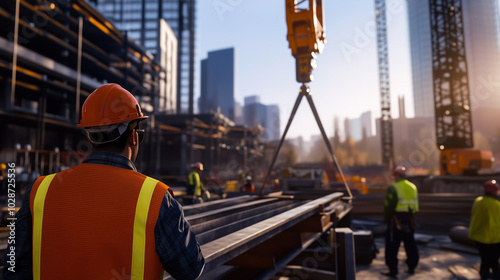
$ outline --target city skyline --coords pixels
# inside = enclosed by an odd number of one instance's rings
[[[284,17],[284,7],[275,3],[266,3],[262,1],[218,1],[198,1],[196,19],[195,94],[194,99],[195,111],[203,111],[196,106],[201,94],[201,62],[211,51],[229,48],[233,48],[237,51],[235,69],[235,103],[242,103],[244,97],[257,94],[263,97],[263,103],[272,103],[279,104],[281,113],[281,125],[285,125],[298,92],[299,84],[294,81],[294,59],[291,55],[285,39],[279,39],[278,32],[286,35],[286,23]],[[330,2],[324,4],[328,42],[323,53],[318,56],[318,68],[312,72],[316,79],[309,84],[322,121],[328,135],[333,135],[333,117],[354,119],[363,112],[371,111],[374,119],[380,116],[380,101],[378,86],[378,71],[375,42],[376,38],[373,0],[361,0],[356,3]],[[406,110],[408,117],[427,115],[423,112],[433,112],[433,99],[422,102],[422,95],[414,96],[415,85],[432,77],[432,69],[423,75],[411,62],[409,36],[410,28],[414,37],[422,36],[415,27],[415,23],[420,24],[419,29],[427,27],[428,15],[423,17],[424,21],[420,23],[422,17],[413,17],[413,23],[408,21],[410,15],[429,12],[426,5],[415,1],[408,3],[403,0],[387,0],[388,27],[392,114],[393,118],[398,118],[397,96],[405,96],[408,103]],[[290,130],[290,136],[304,136],[306,139],[320,131],[310,123],[315,121],[307,105],[301,105]],[[270,17],[247,24],[253,12],[259,10]],[[465,28],[469,35],[472,31],[483,39],[485,32],[477,32],[478,28],[466,22]],[[425,44],[429,43],[424,36],[420,43],[424,45],[419,51],[425,53]],[[478,55],[467,49],[468,57],[478,57]],[[477,88],[478,83],[471,80],[471,87]],[[474,18],[468,15],[464,10],[464,18]],[[496,0],[491,6],[498,9]],[[409,14],[407,5],[411,5]],[[494,28],[498,32],[498,26]]]
[[[206,56],[208,51],[230,47],[234,47],[237,52],[237,91],[236,102],[242,103],[244,97],[259,94],[264,104],[279,104],[281,113],[281,126],[285,126],[301,85],[295,81],[295,60],[292,56],[286,40],[286,27],[284,2],[256,0],[255,1],[200,1],[198,8],[198,30],[197,58]],[[355,3],[338,1],[324,2],[324,8],[327,43],[323,52],[317,59],[318,68],[313,71],[314,80],[309,85],[317,109],[328,136],[333,136],[333,120],[336,115],[339,119],[359,117],[363,112],[371,111],[374,119],[380,116],[380,100],[376,46],[374,1],[362,0]],[[389,55],[392,101],[392,115],[397,118],[397,96],[405,95],[407,100],[413,100],[411,85],[407,15],[405,0],[388,0],[388,25]],[[308,104],[301,104],[286,138],[302,136],[306,139],[320,133]],[[407,116],[413,116],[413,104],[407,104]],[[254,17],[258,12],[260,16],[257,22]]]

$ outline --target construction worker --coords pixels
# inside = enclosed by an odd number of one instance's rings
[[[273,191],[277,192],[280,191],[281,191],[281,187],[279,179],[275,179],[274,182]]]
[[[203,164],[200,162],[196,162],[191,165],[192,170],[188,177],[188,183],[187,194],[191,196],[193,196],[193,204],[199,203],[203,203],[203,200],[202,195],[206,193],[207,192],[200,178],[200,174],[203,170]]]
[[[79,126],[85,129],[92,151],[81,164],[58,173],[39,177],[27,191],[15,223],[15,257],[11,257],[9,248],[4,254],[3,279],[159,279],[165,270],[176,279],[197,279],[202,272],[205,262],[199,246],[184,216],[182,208],[174,198],[171,189],[163,183],[139,173],[134,165],[144,133],[140,123],[147,118],[132,94],[117,84],[104,84],[89,95],[82,107],[82,117]]]
[[[252,183],[252,177],[250,176],[246,176],[245,181],[246,179],[246,183],[243,185],[241,190],[244,192],[253,192],[255,191],[255,187]]]
[[[482,280],[487,279],[500,280],[500,268],[499,264],[500,254],[500,202],[498,201],[499,185],[495,180],[489,180],[484,185],[484,196],[477,197],[473,204],[471,216],[471,220],[469,230],[469,238],[475,240],[481,257],[481,263],[479,273]]]
[[[7,165],[4,163],[0,163],[0,188],[2,192],[2,194],[7,193],[7,188],[4,186],[8,185],[6,184],[7,180],[7,176],[5,172],[6,168],[7,170]]]
[[[406,168],[403,166],[397,166],[393,171],[395,182],[389,186],[385,197],[384,208],[384,220],[387,225],[386,236],[385,257],[385,261],[390,271],[382,274],[391,277],[397,277],[398,271],[398,261],[397,256],[401,241],[403,241],[407,256],[406,263],[408,267],[408,273],[413,275],[419,260],[419,254],[414,235],[415,228],[414,215],[419,209],[417,188],[414,184],[405,179],[406,175]]]

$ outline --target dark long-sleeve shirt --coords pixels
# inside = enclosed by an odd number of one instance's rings
[[[388,224],[395,211],[398,201],[398,196],[397,192],[394,187],[392,183],[391,186],[390,184],[386,193],[384,204],[384,222]]]
[[[178,202],[167,192],[162,202],[159,213],[157,222],[154,230],[156,250],[164,269],[172,276],[176,279],[194,279],[198,278],[204,267],[205,261],[200,248],[196,240],[195,235],[191,232],[189,223],[185,220],[182,208]],[[31,186],[27,191],[23,200],[22,206],[16,215],[15,232],[15,272],[9,271],[10,264],[7,261],[11,258],[7,256],[8,249],[4,256],[4,263],[3,278],[7,280],[12,279],[32,279],[32,218],[30,208],[30,200]],[[109,165],[126,169],[137,171],[133,163],[127,158],[121,155],[110,152],[98,151],[100,152],[93,152],[85,159],[83,163],[99,164]]]

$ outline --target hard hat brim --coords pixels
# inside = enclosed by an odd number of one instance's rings
[[[105,122],[100,123],[96,124],[78,124],[77,127],[86,128],[94,127],[98,127],[116,124],[118,123],[122,123],[129,122],[136,120],[140,120],[141,121],[149,118],[149,116],[144,116],[140,117],[134,116],[133,117],[125,119],[125,120],[118,122],[109,123]]]

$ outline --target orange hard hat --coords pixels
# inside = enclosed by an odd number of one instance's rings
[[[128,91],[117,84],[111,84],[105,84],[99,87],[88,96],[82,107],[82,117],[78,127],[88,127],[105,126],[119,123],[123,123],[135,120],[142,120],[148,118],[142,112],[139,104],[133,95]]]
[[[393,175],[399,177],[405,177],[406,175],[406,168],[403,166],[397,166],[393,171]]]

